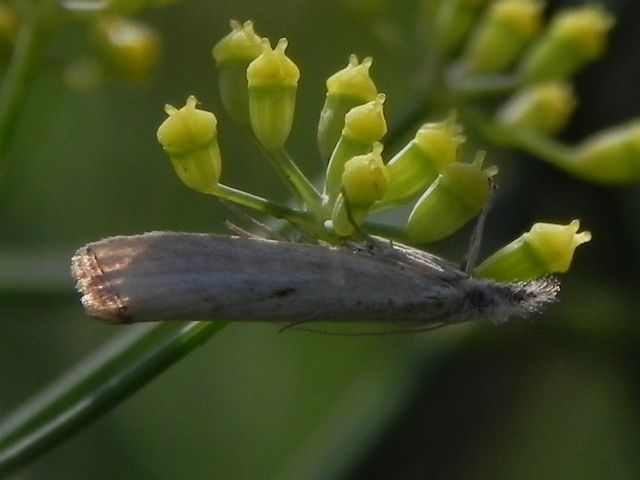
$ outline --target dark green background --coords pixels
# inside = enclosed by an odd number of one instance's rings
[[[637,186],[607,188],[584,184],[527,156],[508,154],[483,143],[488,163],[501,166],[500,193],[489,223],[486,252],[507,242],[539,220],[564,221],[579,218],[595,239],[579,249],[574,268],[565,278],[561,303],[534,321],[514,322],[503,327],[464,325],[424,335],[350,338],[277,331],[276,326],[247,324],[227,327],[205,345],[111,413],[25,469],[22,478],[252,479],[353,478],[631,479],[640,476],[640,402],[637,367],[640,338],[636,315],[640,196]],[[218,112],[224,183],[283,200],[287,194],[251,145],[222,112],[210,49],[228,30],[228,19],[253,19],[260,35],[289,38],[288,53],[301,69],[296,119],[289,149],[310,176],[323,168],[315,148],[315,128],[324,97],[324,78],[344,66],[349,53],[374,56],[372,74],[380,90],[388,93],[385,108],[391,128],[415,101],[416,73],[422,48],[418,40],[395,50],[385,45],[338,0],[218,1],[192,0],[142,15],[162,33],[166,53],[159,75],[142,88],[113,85],[90,91],[69,90],[60,77],[61,65],[87,50],[82,30],[69,27],[55,36],[23,113],[11,152],[11,166],[0,192],[0,280],[5,286],[0,301],[0,414],[5,415],[122,330],[84,317],[68,273],[68,259],[79,245],[107,236],[155,230],[221,231],[225,212],[212,200],[183,188],[154,138],[166,103],[181,106],[188,94],[195,94],[206,109]],[[570,141],[637,115],[639,108],[637,5],[633,2],[610,3],[619,16],[608,57],[579,77],[580,108],[565,138]],[[414,1],[391,5],[392,24],[411,33],[415,27]],[[436,247],[460,258],[466,240],[460,235],[451,245]],[[42,293],[25,293],[24,284],[37,279]]]

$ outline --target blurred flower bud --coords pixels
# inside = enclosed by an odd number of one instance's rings
[[[523,79],[528,82],[536,82],[552,80],[561,80],[569,78],[589,63],[600,57],[606,46],[606,35],[615,22],[613,17],[599,6],[590,5],[566,10],[556,15],[552,20],[544,35],[535,43],[524,59],[520,69]]]
[[[164,108],[168,116],[157,130],[157,139],[169,157],[177,174],[184,184],[193,189],[202,193],[213,193],[217,188],[221,171],[221,158],[217,138],[217,120],[213,113],[196,109],[197,99],[193,96],[189,96],[184,107],[177,109],[169,105]]]
[[[574,154],[566,164],[560,165],[575,175],[595,182],[609,184],[618,184],[636,182],[640,180],[640,121],[637,120],[623,125],[616,126],[595,134],[585,140],[574,149]]]
[[[470,30],[476,21],[481,10],[487,2],[487,0],[449,0],[445,1],[437,0],[422,0],[421,8],[425,25],[432,26],[433,30],[433,41],[435,41],[440,51],[447,57],[456,52],[468,34]]]
[[[496,114],[496,118],[501,124],[512,127],[524,129],[551,136],[558,133],[566,126],[577,103],[576,97],[570,85],[558,82],[545,83],[532,85],[515,94],[500,107]]]
[[[232,19],[230,23],[232,31],[218,42],[212,50],[212,54],[217,64],[220,95],[225,109],[238,125],[246,126],[250,125],[249,116],[249,98],[247,82],[247,68],[250,63],[261,54],[263,49],[261,39],[254,31],[252,21],[246,21],[243,25]]]
[[[13,51],[18,29],[19,19],[18,13],[12,6],[5,3],[0,3],[0,62],[5,63],[10,58]]]
[[[285,54],[287,40],[282,38],[273,50],[267,38],[262,40],[263,53],[250,63],[247,69],[247,77],[249,92],[249,108],[251,125],[254,133],[261,144],[268,150],[276,150],[283,147],[290,133],[294,115],[297,86],[300,75],[298,67]]]
[[[109,69],[121,78],[128,81],[139,82],[147,79],[156,71],[162,55],[162,45],[160,36],[151,26],[123,17],[103,17],[96,23],[95,28],[97,41]]]
[[[329,157],[339,140],[344,123],[345,116],[352,108],[374,100],[377,94],[377,89],[370,77],[369,72],[372,62],[370,57],[365,58],[362,63],[358,63],[358,58],[354,55],[350,55],[348,66],[331,76],[327,81],[327,96],[320,117],[318,128],[318,146],[323,157]]]
[[[116,12],[123,15],[131,15],[145,9],[156,7],[164,6],[176,3],[181,0],[109,0],[107,5],[109,12]],[[82,1],[78,2],[70,2],[68,3],[82,4],[93,3],[91,2]],[[86,7],[91,9],[91,4]]]
[[[410,215],[406,227],[409,238],[415,243],[429,243],[447,237],[459,229],[480,212],[490,196],[490,178],[497,173],[497,167],[482,168],[483,156],[479,154],[472,164],[456,162],[449,165],[417,202]]]
[[[569,269],[575,250],[578,246],[591,240],[591,235],[588,231],[577,233],[581,225],[578,220],[574,220],[567,225],[562,225],[546,223],[535,223],[529,231],[496,252],[479,265],[474,271],[474,275],[484,278],[489,278],[499,281],[516,281],[533,279],[554,273],[564,273]]]
[[[463,69],[472,75],[502,72],[509,68],[538,31],[541,24],[541,13],[543,4],[537,0],[501,0],[491,4],[488,8],[485,15],[472,35],[462,57]]]

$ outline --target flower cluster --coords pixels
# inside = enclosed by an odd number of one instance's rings
[[[214,114],[196,108],[197,100],[191,95],[183,108],[166,107],[168,116],[156,134],[181,180],[191,188],[283,219],[323,241],[336,244],[366,233],[383,234],[419,245],[452,236],[488,206],[497,166],[485,166],[485,153],[477,152],[471,161],[465,161],[463,122],[467,117],[464,112],[417,126],[414,137],[394,154],[387,156],[383,146],[387,125],[384,112],[385,94],[379,92],[370,75],[373,59],[350,56],[346,67],[327,78],[326,100],[320,112],[317,133],[317,151],[327,164],[321,185],[316,185],[298,169],[285,147],[292,128],[300,70],[286,54],[287,39],[280,39],[275,45],[255,32],[253,22],[231,22],[231,32],[212,49],[218,69],[220,93],[229,116],[239,125],[249,129],[260,151],[300,200],[297,209],[221,184],[221,158],[217,140],[217,120]],[[474,29],[460,25],[450,31],[439,29],[438,45],[453,58],[445,76],[456,85],[518,67],[520,83],[496,111],[492,129],[520,130],[550,136],[563,129],[576,102],[571,88],[563,81],[587,62],[600,55],[602,39],[610,21],[601,10],[574,11],[554,19],[544,35],[538,35],[542,27],[540,2],[531,0],[501,0],[488,7]],[[487,259],[473,271],[476,276],[505,280],[529,279],[568,270],[575,248],[591,239],[588,232],[579,233],[577,219],[566,225],[538,223],[531,230]],[[400,206],[411,206],[404,225],[394,228],[372,223],[373,214]],[[562,71],[552,70],[558,49],[568,51],[568,43],[581,52],[579,59]],[[604,143],[600,138],[595,147],[587,143],[579,148],[583,164],[598,163],[593,158]],[[600,18],[599,38],[583,23],[597,22],[593,17]],[[479,2],[451,2],[466,5],[480,16]]]

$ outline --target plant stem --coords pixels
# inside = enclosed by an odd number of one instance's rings
[[[519,78],[513,75],[494,75],[489,76],[470,78],[449,78],[446,83],[446,87],[450,94],[458,99],[467,101],[477,99],[483,99],[506,95],[514,91],[519,86]]]
[[[320,218],[322,210],[322,205],[321,196],[306,176],[301,171],[285,149],[283,148],[272,153],[274,163],[278,164],[284,177],[294,188],[303,201],[309,211]]]
[[[10,416],[0,427],[0,477],[5,476],[55,446],[78,430],[94,421],[136,392],[154,378],[226,326],[221,322],[193,322],[186,324],[168,322],[150,326],[145,325],[129,332],[88,359]]]
[[[8,162],[7,151],[14,131],[18,122],[18,117],[23,108],[39,56],[47,34],[45,26],[45,12],[33,12],[33,14],[23,18],[16,42],[15,48],[4,79],[0,88],[0,186],[8,170]]]
[[[322,197],[307,177],[301,171],[284,148],[274,151],[266,149],[257,139],[250,129],[246,129],[247,134],[253,139],[255,145],[268,160],[272,167],[284,181],[294,195],[303,202],[307,210],[311,212],[317,217],[318,221],[323,218],[322,213]]]
[[[470,109],[460,109],[460,115],[470,126],[487,139],[501,145],[506,145],[520,149],[549,163],[559,168],[567,170],[573,157],[573,152],[572,148],[561,143],[550,137],[512,127],[502,125],[485,115]]]

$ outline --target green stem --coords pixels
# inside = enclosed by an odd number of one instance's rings
[[[557,141],[550,137],[521,129],[502,125],[485,115],[470,109],[460,109],[460,115],[465,121],[482,136],[499,145],[515,147],[541,159],[559,168],[567,170],[573,156],[572,148]]]
[[[8,168],[8,162],[7,151],[14,131],[17,125],[18,116],[22,112],[41,49],[45,42],[46,32],[45,25],[46,17],[45,12],[33,12],[33,14],[23,18],[16,42],[15,49],[0,89],[0,185],[6,175]]]
[[[166,322],[127,332],[126,336],[107,346],[25,405],[0,425],[0,477],[4,477],[72,435],[77,431],[100,417],[140,389],[154,378],[222,329],[225,324],[220,322],[192,322],[187,324]]]
[[[285,182],[292,192],[301,200],[308,210],[312,212],[318,219],[322,218],[321,196],[313,186],[309,179],[304,175],[293,161],[284,148],[274,151],[266,149],[256,138],[252,131],[249,134],[258,148],[269,161],[271,165]]]
[[[317,216],[321,215],[322,209],[322,198],[318,192],[305,175],[300,170],[286,150],[283,148],[273,152],[274,160],[280,167],[285,177],[295,188],[307,207],[307,209]]]
[[[477,77],[467,78],[449,78],[446,84],[447,89],[451,95],[461,100],[466,100],[483,99],[504,96],[510,94],[519,86],[520,82],[519,78],[513,75],[495,75],[491,76]]]

